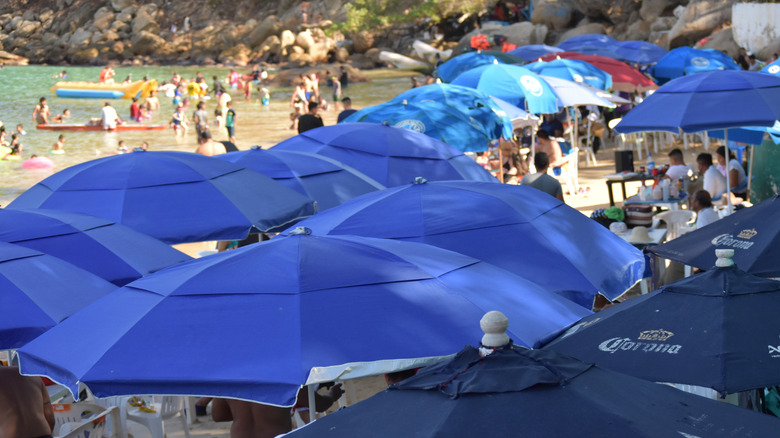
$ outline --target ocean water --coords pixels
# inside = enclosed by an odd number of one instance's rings
[[[0,69],[0,118],[7,130],[13,132],[18,124],[22,124],[27,134],[22,137],[23,151],[21,161],[0,161],[0,206],[4,206],[30,187],[53,173],[73,165],[116,153],[118,140],[124,140],[129,148],[137,147],[144,141],[148,141],[150,150],[195,151],[197,144],[194,128],[191,123],[186,137],[177,137],[170,128],[163,131],[81,132],[37,130],[31,114],[40,97],[46,97],[53,116],[68,109],[72,112],[68,123],[86,123],[91,118],[99,117],[104,99],[60,99],[49,89],[60,79],[55,77],[63,69],[67,71],[67,81],[97,81],[101,67],[11,66]],[[271,103],[266,107],[259,102],[260,95],[254,89],[250,100],[244,100],[243,90],[229,90],[237,114],[236,135],[238,148],[244,150],[256,144],[266,148],[295,135],[295,131],[290,130],[290,88],[268,87],[271,92]],[[396,70],[377,70],[363,72],[370,78],[370,82],[358,83],[352,82],[342,95],[351,97],[355,108],[379,104],[408,89],[410,73]],[[134,81],[147,76],[161,82],[170,79],[174,70],[184,78],[194,78],[200,71],[211,86],[214,74],[224,80],[231,69],[219,67],[205,67],[155,66],[151,67],[117,67],[115,79],[120,81],[130,75]],[[144,123],[158,124],[169,122],[174,111],[171,99],[160,93],[161,110],[154,113],[151,120]],[[54,168],[45,170],[21,168],[21,162],[34,154],[51,158],[55,164]],[[129,118],[130,100],[116,99],[111,101],[121,118]],[[48,153],[60,134],[66,135],[65,154],[52,156]],[[335,124],[338,112],[332,109],[321,114],[326,125]],[[215,140],[228,140],[224,129],[212,130]],[[211,116],[216,106],[216,99],[206,100],[207,110]],[[329,87],[321,83],[321,91],[328,101],[331,95]],[[192,102],[186,113],[191,120],[194,109]],[[236,69],[241,73],[250,73],[248,69]]]

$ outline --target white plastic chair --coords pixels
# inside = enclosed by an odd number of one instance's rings
[[[186,438],[190,438],[189,428],[185,408],[185,398],[180,396],[161,396],[159,400],[146,405],[156,409],[154,413],[141,411],[139,408],[132,407],[128,408],[127,415],[127,420],[136,422],[143,425],[150,430],[153,438],[164,438],[164,421],[173,419],[178,417],[181,421]]]
[[[686,224],[693,222],[696,216],[696,213],[690,210],[673,210],[656,214],[654,218],[665,222],[667,226],[666,240],[668,241],[676,238],[680,235],[679,230]]]
[[[53,408],[55,420],[55,424],[53,436],[65,438],[75,438],[102,437],[106,424],[106,419],[111,415],[115,414],[117,410],[116,408],[105,409],[98,405],[87,403],[76,403],[72,404],[53,404]]]
[[[97,398],[94,399],[94,403],[105,408],[116,408],[115,414],[110,417],[110,422],[107,428],[110,431],[109,436],[112,438],[127,438],[127,417],[128,405],[127,403],[131,396],[111,396],[113,397]]]

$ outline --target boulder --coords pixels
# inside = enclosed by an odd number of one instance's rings
[[[314,39],[309,29],[301,32],[297,35],[295,40],[295,44],[303,49],[308,52],[311,46],[314,45]]]
[[[111,50],[118,55],[122,55],[124,53],[126,46],[124,42],[120,41],[115,41],[111,46]]]
[[[677,2],[670,0],[643,0],[639,11],[640,15],[643,20],[652,22],[662,15],[666,9]]]
[[[14,36],[25,39],[27,39],[33,36],[37,32],[41,29],[40,22],[36,21],[29,21],[23,20],[18,24],[13,32]]]
[[[0,50],[0,62],[4,65],[28,65],[29,60],[21,56],[16,55]]]
[[[134,34],[131,41],[131,50],[136,55],[149,55],[154,54],[165,44],[165,40],[159,36],[148,31],[141,31],[141,32]]]
[[[102,34],[102,41],[108,41],[106,42],[116,41],[120,39],[119,34],[115,31],[109,29]]]
[[[295,35],[289,30],[285,30],[281,32],[280,37],[281,48],[283,52],[291,45],[295,44]]]
[[[246,66],[249,62],[252,51],[249,47],[244,44],[239,44],[220,53],[219,57],[222,62],[226,62],[232,61],[236,65],[242,66]]]
[[[71,59],[72,64],[90,64],[98,57],[99,53],[98,49],[93,47],[82,49],[72,54]]]
[[[70,37],[67,44],[71,48],[80,49],[88,45],[92,38],[92,32],[89,31],[83,28],[77,28]]]
[[[638,11],[642,2],[638,2],[633,0],[614,0],[607,2],[600,0],[572,0],[577,10],[583,15],[594,21],[601,20],[610,22],[614,24],[622,23],[626,23],[632,12]]]
[[[131,6],[124,9],[116,16],[116,20],[129,24],[132,23],[133,18],[135,14],[138,9],[136,6]]]
[[[282,25],[277,16],[273,15],[269,15],[246,36],[246,41],[250,47],[254,47],[263,42],[272,35],[277,35],[282,29]]]
[[[651,33],[651,27],[652,23],[647,21],[642,20],[632,21],[629,25],[622,40],[647,40]]]
[[[701,48],[715,49],[726,53],[733,58],[737,56],[740,48],[734,39],[731,26],[711,34],[709,41],[702,45]],[[769,59],[767,58],[759,58],[762,59]]]
[[[271,35],[264,40],[260,45],[256,47],[257,51],[264,53],[267,53],[277,55],[277,56],[281,54],[281,48],[282,48],[280,39],[275,35]]]
[[[680,17],[668,35],[670,47],[675,47],[687,45],[692,45],[700,39],[713,33],[714,30],[724,25],[731,20],[731,15],[733,0],[691,0],[685,8]]]
[[[310,55],[306,53],[299,53],[295,52],[289,55],[288,61],[292,64],[298,66],[302,66],[314,63]]]
[[[308,53],[314,62],[320,63],[324,63],[328,62],[328,54],[330,50],[331,45],[326,41],[314,42],[309,48]]]
[[[120,12],[131,6],[134,6],[135,2],[134,0],[110,0],[110,4],[114,11],[119,12]]]
[[[107,31],[114,21],[116,14],[112,12],[106,8],[100,8],[95,14],[92,24],[95,29],[101,32]]]
[[[349,58],[350,54],[348,50],[346,48],[342,47],[338,47],[335,51],[335,55],[334,57],[335,61],[342,62],[346,62]]]
[[[54,11],[51,11],[53,10],[47,8],[40,12],[38,16],[38,21],[44,23],[52,19],[54,15]]]
[[[776,54],[780,53],[780,39],[773,39],[770,43],[758,50],[755,54],[758,59],[763,60],[769,60]]]
[[[494,34],[502,35],[506,37],[508,43],[519,46],[531,44],[543,44],[546,38],[548,30],[548,26],[544,24],[535,25],[529,22],[522,22],[506,26],[494,32]]]
[[[559,31],[567,29],[570,27],[575,9],[574,5],[571,1],[541,0],[534,6],[531,22],[534,24],[542,24],[553,30]]]
[[[556,44],[566,40],[567,39],[576,36],[587,34],[606,34],[606,30],[603,24],[599,23],[594,23],[590,22],[592,23],[583,24],[560,35]]]
[[[138,34],[143,31],[155,33],[159,33],[159,26],[155,18],[157,10],[155,4],[148,4],[139,8],[136,13],[132,23],[132,34]]]
[[[353,51],[357,53],[364,53],[370,49],[374,47],[375,38],[374,34],[368,31],[362,31],[352,35],[352,43]]]

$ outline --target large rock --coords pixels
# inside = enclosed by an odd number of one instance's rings
[[[119,12],[120,12],[129,7],[134,5],[136,1],[132,0],[110,0],[110,4],[114,11]]]
[[[295,35],[289,30],[283,30],[280,35],[280,40],[282,52],[286,51],[289,47],[295,44]]]
[[[252,51],[249,47],[244,44],[239,44],[220,53],[219,57],[221,61],[227,63],[231,63],[240,66],[246,66],[249,62]]]
[[[357,53],[364,53],[370,49],[374,47],[374,42],[375,38],[374,34],[368,31],[362,31],[352,35],[352,43],[353,51]]]
[[[622,40],[647,40],[651,33],[651,28],[652,22],[641,20],[637,20],[630,23]]]
[[[301,32],[297,35],[295,40],[295,44],[303,49],[308,52],[310,47],[314,44],[314,39],[309,29]]]
[[[70,37],[67,45],[78,50],[88,45],[92,38],[92,33],[86,29],[82,28],[77,28]]]
[[[740,48],[734,39],[731,26],[727,28],[723,29],[716,32],[710,36],[710,40],[700,47],[703,48],[707,48],[722,51],[733,57],[737,57]]]
[[[314,42],[309,48],[308,53],[314,62],[321,63],[328,62],[328,54],[330,50],[331,46],[327,41]]]
[[[638,11],[642,2],[633,0],[613,0],[606,2],[603,0],[573,0],[576,7],[584,16],[592,20],[604,20],[615,24],[627,22],[632,12]]]
[[[153,4],[148,4],[138,8],[138,9],[133,20],[132,29],[133,34],[138,34],[143,31],[155,33],[159,32],[159,26],[156,20],[157,6]]]
[[[277,35],[271,35],[264,40],[257,48],[259,52],[271,54],[278,56],[281,54],[282,44],[281,46],[281,41]]]
[[[691,0],[685,8],[681,16],[669,33],[669,44],[671,48],[687,45],[692,45],[702,38],[711,34],[715,30],[731,20],[732,5],[736,0]]]
[[[508,43],[519,46],[531,44],[543,44],[546,38],[548,30],[548,26],[544,24],[535,25],[529,22],[522,22],[506,26],[494,32],[494,34],[502,35],[506,37]]]
[[[74,64],[91,64],[98,57],[99,53],[98,49],[92,47],[76,51],[71,57],[71,62]]]
[[[142,31],[135,34],[131,41],[131,49],[134,54],[139,55],[150,55],[155,54],[165,44],[165,40],[159,36],[148,31]]]
[[[0,62],[4,65],[27,65],[29,61],[28,59],[21,56],[16,55],[0,50]]]
[[[531,22],[535,24],[544,24],[550,29],[557,31],[564,30],[570,27],[575,9],[573,3],[569,0],[540,0],[534,7]]]
[[[113,23],[115,18],[115,14],[106,8],[100,8],[95,14],[92,25],[97,31],[103,32],[107,30]]]
[[[652,22],[662,15],[665,10],[678,2],[671,0],[643,0],[639,11],[640,15],[643,20]]]
[[[29,38],[39,31],[41,27],[40,22],[36,21],[28,21],[24,20],[19,22],[13,32],[14,36],[25,39]]]
[[[254,47],[263,42],[272,35],[277,35],[282,29],[282,25],[277,16],[273,15],[269,15],[247,35],[246,40],[250,47]]]
[[[556,43],[556,44],[566,40],[572,37],[587,34],[606,34],[606,30],[603,24],[599,23],[588,23],[579,26],[564,33],[560,35]]]
[[[129,24],[132,23],[133,18],[139,8],[136,6],[130,6],[125,8],[116,16],[116,20]]]

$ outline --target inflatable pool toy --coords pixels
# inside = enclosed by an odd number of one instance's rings
[[[29,159],[23,162],[21,166],[23,168],[30,168],[37,169],[46,168],[50,168],[54,166],[54,163],[50,158],[37,156]]]
[[[146,81],[141,80],[128,83],[108,83],[77,81],[58,81],[51,89],[58,97],[79,98],[112,99],[119,98],[132,99],[133,97],[142,98],[149,96],[151,92],[157,90],[158,85],[156,80],[150,80]]]
[[[49,154],[56,155],[60,155],[65,153],[66,152],[62,149],[58,149],[60,150],[49,150]]]
[[[4,155],[2,159],[8,161],[16,161],[20,160],[21,157],[18,155],[11,155],[10,153],[6,155]]]
[[[0,157],[3,157],[11,153],[12,151],[10,147],[0,145]]]
[[[78,131],[104,131],[102,125],[80,124],[40,124],[35,127],[40,130],[55,130]],[[137,131],[160,130],[168,129],[168,124],[124,124],[120,125],[117,125],[115,131]]]

